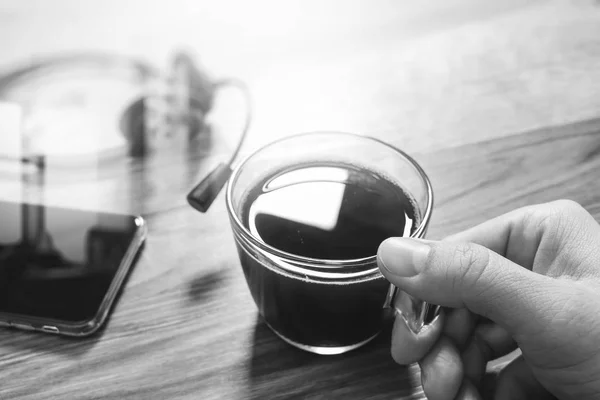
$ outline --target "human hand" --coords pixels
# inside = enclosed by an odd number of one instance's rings
[[[444,307],[441,317],[417,335],[413,334],[401,318],[396,318],[392,339],[392,355],[399,364],[420,363],[423,389],[429,400],[478,399],[487,362],[510,352],[518,346],[523,353],[500,372],[495,389],[494,399],[541,399],[557,397],[561,399],[600,399],[600,226],[586,210],[572,201],[562,200],[555,202],[518,209],[441,241],[432,241],[393,237],[381,244],[378,255],[380,270],[391,283],[412,296]]]

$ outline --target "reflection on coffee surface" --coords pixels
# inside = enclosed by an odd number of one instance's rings
[[[419,219],[414,200],[402,188],[374,172],[343,164],[305,164],[267,177],[248,191],[242,204],[241,214],[244,224],[256,238],[279,250],[299,256],[327,260],[349,260],[374,256],[380,243],[390,236],[408,236],[418,227]],[[253,296],[266,322],[279,333],[294,342],[320,347],[339,347],[358,343],[376,335],[381,328],[383,306],[389,285],[380,275],[341,284],[317,282],[282,274],[259,263],[244,252],[239,251],[243,268]]]
[[[415,223],[415,208],[411,199],[400,187],[369,171],[340,165],[334,166],[307,166],[283,172],[266,180],[248,194],[243,212],[244,222],[254,236],[277,249],[293,254],[312,258],[345,260],[375,256],[379,244],[388,237],[409,235]]]

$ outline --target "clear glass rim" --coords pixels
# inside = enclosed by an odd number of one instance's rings
[[[373,265],[377,259],[377,255],[354,259],[322,259],[300,256],[280,250],[257,239],[243,224],[237,214],[233,205],[233,191],[236,181],[244,167],[252,158],[272,146],[294,139],[300,139],[305,137],[326,135],[344,137],[352,137],[356,139],[370,141],[386,147],[399,155],[413,166],[426,186],[427,203],[421,220],[417,228],[410,237],[415,238],[421,238],[427,228],[433,207],[433,188],[427,175],[420,165],[408,154],[392,145],[379,139],[370,136],[354,133],[331,131],[313,131],[290,135],[268,143],[244,158],[235,168],[228,182],[226,190],[226,204],[229,215],[239,233],[247,241],[254,246],[267,253],[280,258],[285,261],[307,266],[312,266],[322,269],[348,267],[357,267],[363,265]]]

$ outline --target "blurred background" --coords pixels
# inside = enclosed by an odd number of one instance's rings
[[[124,110],[141,94],[159,91],[156,80],[138,76],[134,70],[115,72],[115,65],[94,67],[94,81],[76,80],[65,66],[10,86],[12,73],[43,60],[77,54],[104,54],[138,62],[158,71],[159,81],[170,74],[174,53],[184,50],[211,79],[235,77],[247,83],[253,99],[254,121],[243,154],[284,135],[311,130],[341,130],[381,137],[411,153],[427,152],[595,116],[600,105],[595,82],[600,81],[600,48],[594,39],[600,35],[599,6],[592,0],[508,0],[500,2],[465,0],[399,2],[389,0],[317,1],[197,1],[122,0],[92,1],[61,0],[3,0],[0,4],[0,82],[7,84],[2,88],[4,152],[8,149],[7,130],[44,132],[33,146],[47,150],[45,181],[44,202],[121,211],[150,212],[183,204],[185,191],[214,164],[231,152],[237,141],[244,107],[235,93],[218,93],[208,118],[211,139],[198,144],[194,154],[185,153],[188,143],[179,143],[162,162],[155,160],[131,167],[119,124]],[[122,161],[101,165],[95,154],[100,150],[114,150]],[[23,187],[4,179],[3,197],[19,197]],[[21,115],[5,103],[36,104],[35,113],[26,108]],[[153,203],[152,192],[173,192],[172,196]],[[115,175],[137,173],[127,185]],[[170,145],[155,145],[154,158]],[[64,172],[77,170],[77,177],[65,178]],[[125,204],[127,198],[137,199]]]

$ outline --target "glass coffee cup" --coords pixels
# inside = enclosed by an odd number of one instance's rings
[[[253,298],[264,321],[283,340],[301,349],[318,354],[339,354],[358,348],[375,338],[383,328],[389,311],[395,309],[415,334],[438,313],[438,308],[400,292],[380,274],[376,259],[377,247],[386,238],[396,236],[424,237],[432,213],[433,193],[429,179],[421,167],[407,154],[377,139],[349,133],[329,132],[315,132],[295,135],[270,143],[245,159],[234,171],[228,182],[226,193],[227,208],[242,268]]]

